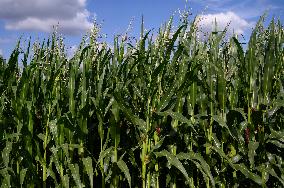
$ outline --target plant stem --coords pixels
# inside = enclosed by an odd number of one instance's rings
[[[44,152],[43,167],[43,187],[46,187],[47,171],[47,163],[46,165],[47,161],[46,162],[47,158],[47,145],[49,130],[48,128],[50,119],[51,107],[50,103],[49,105],[48,110],[48,117],[47,121],[46,126],[44,145]]]

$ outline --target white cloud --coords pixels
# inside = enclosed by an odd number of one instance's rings
[[[209,32],[213,30],[215,26],[215,19],[217,23],[217,30],[219,31],[224,30],[227,25],[229,24],[229,27],[227,33],[230,34],[234,33],[237,34],[244,34],[244,32],[248,29],[253,26],[253,23],[247,21],[236,14],[234,12],[228,11],[229,12],[224,12],[213,14],[209,14],[203,15],[199,17],[200,19],[198,25],[202,32]]]
[[[190,1],[201,6],[201,10],[204,11],[208,11],[216,13],[217,12],[222,12],[231,11],[235,13],[243,18],[247,19],[254,20],[259,18],[259,16],[263,15],[265,11],[269,11],[267,12],[274,14],[272,15],[277,15],[280,11],[281,7],[281,3],[276,1],[266,0],[244,0],[240,1],[228,0],[223,1],[221,0],[192,0]]]
[[[2,57],[3,53],[2,49],[0,49],[0,50],[0,54]]]
[[[59,24],[59,30],[63,33],[72,35],[84,32],[92,27],[92,22],[90,22],[91,14],[86,8],[86,0],[24,0],[0,0],[0,7],[6,7],[0,10],[0,19],[5,20],[5,28],[9,30],[27,30],[36,31],[51,32],[54,26]]]

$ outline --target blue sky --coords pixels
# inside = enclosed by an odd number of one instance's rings
[[[268,11],[268,21],[274,16],[284,22],[284,5],[283,0],[244,0],[240,1],[228,0],[138,0],[135,1],[131,0],[32,0],[0,0],[0,54],[7,58],[15,45],[17,40],[21,35],[23,40],[31,36],[34,40],[38,38],[41,40],[45,37],[49,36],[53,29],[53,25],[59,24],[59,32],[65,36],[65,42],[70,49],[74,49],[79,43],[82,36],[92,27],[92,23],[95,17],[97,22],[102,24],[102,33],[107,34],[107,42],[111,43],[115,34],[122,34],[126,31],[131,20],[133,29],[130,31],[130,35],[137,36],[140,29],[141,15],[144,16],[145,25],[147,29],[157,28],[163,23],[167,21],[171,15],[175,13],[177,19],[178,17],[178,10],[184,10],[185,6],[190,9],[193,15],[202,15],[202,20],[200,23],[200,27],[205,30],[212,28],[212,20],[217,19],[218,24],[221,28],[231,21],[230,30],[229,32],[233,32],[247,36],[258,19],[265,11]]]

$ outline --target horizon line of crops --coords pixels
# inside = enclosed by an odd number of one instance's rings
[[[190,22],[187,15],[180,21],[178,29],[173,29],[173,18],[160,28],[156,38],[151,31],[145,33],[144,22],[142,18],[140,38],[135,44],[124,37],[114,37],[113,48],[99,41],[99,28],[96,24],[91,33],[82,39],[80,46],[72,58],[67,57],[63,39],[55,33],[46,41],[33,43],[29,42],[26,48],[21,48],[19,42],[7,62],[0,58],[0,187],[160,187],[279,187],[284,186],[284,55],[284,32],[282,22],[272,20],[267,28],[263,26],[265,16],[262,16],[251,34],[250,39],[245,50],[236,36],[226,38],[226,31],[212,31],[205,40],[199,40],[199,32],[197,26],[198,18]]]

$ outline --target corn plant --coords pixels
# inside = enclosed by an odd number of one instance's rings
[[[93,30],[83,38],[78,49],[70,59],[67,55],[63,37],[54,32],[49,39],[32,43],[28,41],[26,47],[19,41],[7,62],[0,57],[0,181],[1,187],[151,187],[253,187],[284,187],[284,127],[284,49],[284,30],[281,21],[272,20],[266,28],[263,23],[266,16],[261,17],[245,47],[236,34],[228,38],[226,31],[215,30],[202,40],[198,37],[198,18],[190,20],[186,14],[175,29],[173,25],[174,16],[155,33],[151,30],[146,32],[142,18],[140,38],[133,42],[129,40],[130,36],[115,36],[112,47],[100,41],[100,26],[95,24]]]

